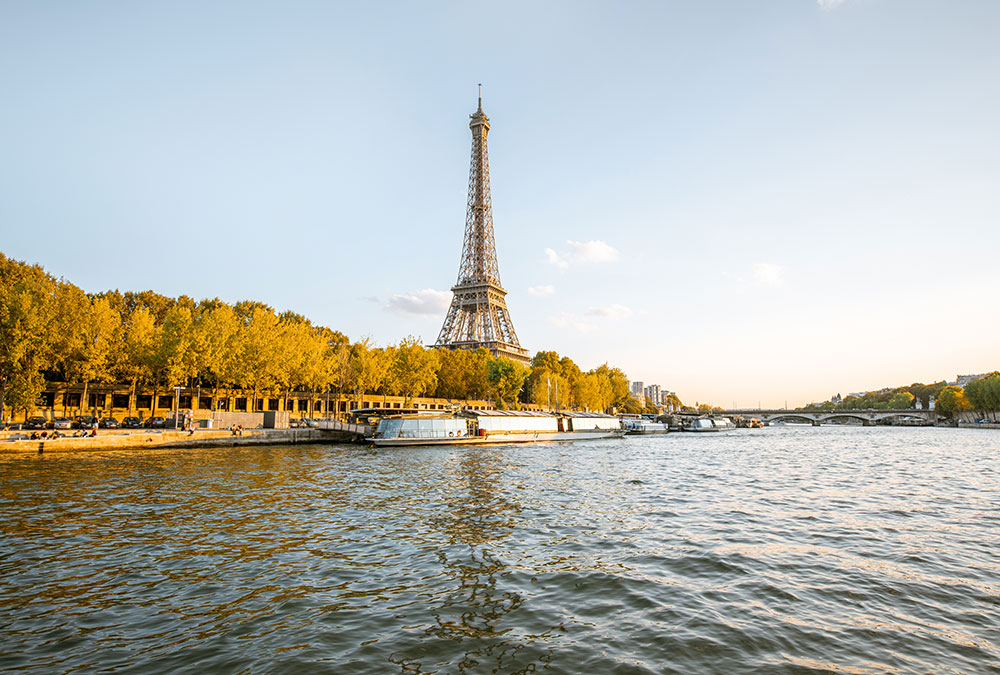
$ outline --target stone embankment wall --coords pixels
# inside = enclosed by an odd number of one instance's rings
[[[197,430],[193,433],[178,431],[99,431],[98,437],[78,437],[66,436],[55,439],[30,440],[30,432],[7,432],[0,435],[0,453],[12,452],[17,453],[96,451],[124,449],[190,447],[227,447],[249,445],[328,443],[344,443],[357,442],[364,440],[351,433],[313,429],[247,429],[235,434],[229,430]]]

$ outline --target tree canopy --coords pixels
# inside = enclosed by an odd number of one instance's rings
[[[626,373],[605,363],[585,373],[573,360],[554,351],[538,351],[528,367],[490,354],[486,349],[454,350],[426,348],[418,337],[408,336],[395,345],[377,347],[367,338],[353,342],[337,330],[312,324],[307,318],[289,311],[279,313],[264,303],[249,300],[231,304],[217,298],[196,301],[186,296],[170,298],[152,291],[87,294],[69,282],[55,279],[39,267],[0,256],[0,419],[5,407],[24,412],[34,406],[47,381],[85,385],[96,383],[114,383],[163,391],[176,386],[199,386],[219,390],[252,390],[254,401],[262,391],[287,395],[294,391],[328,392],[340,397],[365,394],[397,395],[410,399],[427,396],[458,400],[491,400],[500,408],[531,404],[552,409],[637,410],[642,408],[630,394]]]

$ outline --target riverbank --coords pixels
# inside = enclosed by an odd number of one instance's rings
[[[355,435],[340,431],[309,429],[245,429],[234,434],[231,430],[159,431],[152,430],[118,431],[100,431],[97,437],[79,437],[65,436],[54,439],[29,439],[26,432],[10,432],[0,436],[0,453],[80,452],[119,449],[190,447],[224,447],[258,445],[274,445],[324,443],[349,443],[356,439]]]

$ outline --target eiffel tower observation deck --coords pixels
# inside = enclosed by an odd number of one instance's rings
[[[530,360],[527,350],[521,347],[514,329],[505,300],[506,292],[501,285],[495,245],[491,199],[487,137],[490,127],[489,118],[483,113],[480,89],[478,110],[471,116],[472,148],[467,209],[463,249],[457,283],[452,287],[453,299],[438,337],[435,346],[456,349],[476,349],[483,346],[496,356],[527,364]]]

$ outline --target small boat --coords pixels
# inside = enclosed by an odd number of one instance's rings
[[[627,418],[622,420],[622,426],[626,435],[641,435],[664,434],[669,433],[669,426],[667,423],[659,422],[641,418]]]
[[[717,430],[724,430],[733,429],[737,427],[730,419],[725,417],[719,418],[711,418],[711,423],[715,426]]]
[[[476,445],[586,440],[619,437],[625,435],[617,417],[596,413],[550,413],[522,411],[477,410],[450,414],[395,415],[381,419],[375,431],[367,441],[378,447],[426,445]]]
[[[714,424],[712,419],[706,417],[704,418],[698,418],[691,421],[688,425],[684,427],[684,431],[699,432],[716,432],[721,429]]]

